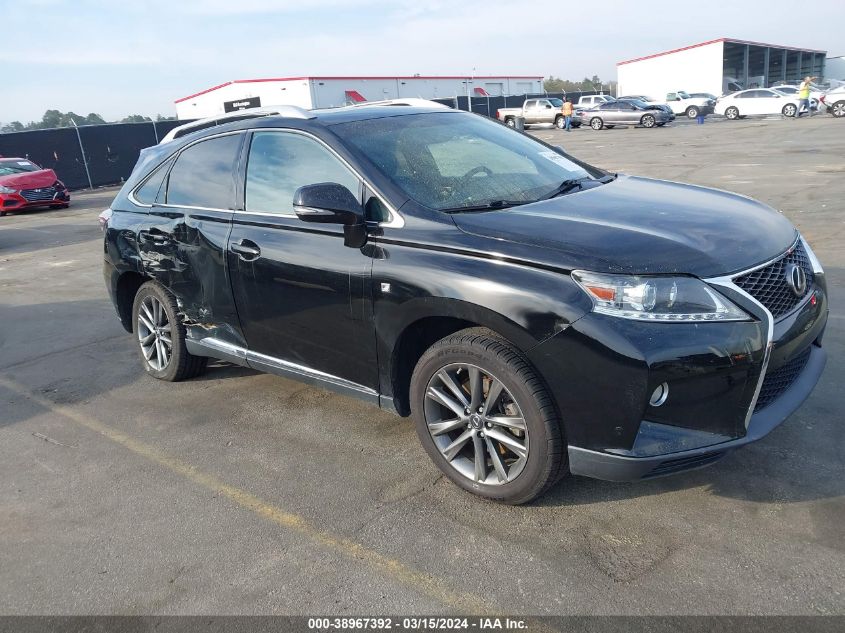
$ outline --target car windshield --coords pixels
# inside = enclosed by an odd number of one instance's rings
[[[37,171],[42,169],[30,161],[21,159],[22,160],[0,160],[0,176],[11,175],[20,173]]]
[[[523,134],[476,115],[448,111],[369,119],[339,124],[332,127],[339,137],[359,150],[386,176],[396,183],[410,198],[427,207],[439,210],[451,210],[488,205],[501,207],[532,202],[552,194],[566,181],[592,177],[585,169],[565,156]]]
[[[628,98],[624,99],[621,99],[622,102],[631,104],[641,109],[646,109],[651,107],[649,104],[639,99],[633,98]]]
[[[562,107],[563,103],[564,102],[560,99],[554,98],[550,98],[549,101],[554,107],[558,108]]]
[[[679,91],[678,90],[677,95],[683,99],[687,99],[691,98],[689,94],[684,91]]]

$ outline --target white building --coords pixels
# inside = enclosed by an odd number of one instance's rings
[[[668,51],[623,61],[617,63],[618,95],[641,94],[662,99],[667,93],[682,90],[689,92],[704,92],[718,95],[743,88],[766,87],[781,81],[796,82],[807,75],[824,77],[826,51],[782,46],[725,38],[721,38]]]
[[[387,77],[297,77],[236,80],[227,82],[175,101],[178,119],[204,118],[249,107],[277,105],[294,105],[308,109],[342,106],[350,103],[398,98],[446,98],[458,96],[492,96],[543,93],[543,76],[421,76]]]

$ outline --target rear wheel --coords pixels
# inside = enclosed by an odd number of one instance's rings
[[[686,112],[686,116],[691,119],[692,119],[696,118],[699,114],[699,112],[698,108],[694,106],[691,106],[687,108]]]
[[[732,107],[727,108],[725,112],[725,117],[730,120],[735,120],[739,118],[739,112],[736,107],[730,106]]]
[[[832,105],[831,110],[833,116],[839,118],[845,116],[845,100],[836,102]]]
[[[656,123],[656,120],[654,116],[649,114],[645,114],[641,119],[641,124],[643,127],[650,128],[654,127]]]
[[[790,103],[785,105],[782,109],[782,114],[787,117],[796,117],[797,109],[796,105]]]
[[[566,472],[565,446],[559,419],[545,387],[528,363],[514,347],[488,330],[472,329],[456,333],[439,341],[423,354],[414,371],[411,382],[411,402],[418,435],[426,451],[441,471],[455,483],[466,490],[483,497],[513,504],[526,503],[544,492]]]
[[[185,343],[186,334],[185,327],[177,316],[178,310],[175,300],[171,294],[159,284],[151,281],[144,284],[140,287],[135,297],[132,314],[135,334],[137,336],[139,353],[143,366],[147,372],[158,379],[175,382],[197,376],[205,370],[208,358],[195,356],[188,353]]]
[[[598,117],[593,117],[590,121],[590,125],[592,129],[596,130],[600,130],[602,129],[604,125],[602,119]]]
[[[508,127],[513,128],[516,126],[515,119],[511,117],[512,118],[507,118],[505,119],[505,123]]]
[[[554,123],[557,128],[562,130],[565,126],[565,120],[563,116],[562,115],[558,115],[555,119]]]

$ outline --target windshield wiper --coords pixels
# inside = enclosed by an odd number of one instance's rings
[[[591,179],[588,177],[583,177],[581,178],[564,180],[560,185],[549,193],[539,198],[538,201],[550,199],[558,196],[563,195],[576,188],[581,188],[583,182]]]
[[[484,211],[499,210],[515,206],[518,206],[527,203],[524,201],[496,200],[488,203],[476,205],[463,206],[439,209],[442,211],[448,213],[475,212]]]

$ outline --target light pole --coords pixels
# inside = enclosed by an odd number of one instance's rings
[[[76,123],[74,118],[70,117],[72,123],[75,129],[85,169],[87,178],[89,183],[89,188],[93,190],[93,186],[88,165],[87,160],[81,138],[78,125]]]

